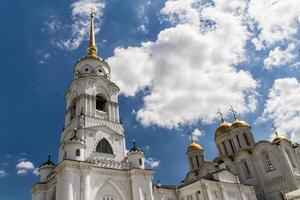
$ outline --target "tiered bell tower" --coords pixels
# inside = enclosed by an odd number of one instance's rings
[[[31,190],[33,200],[130,200],[153,200],[152,185],[153,171],[145,168],[145,159],[143,151],[137,147],[134,142],[133,148],[127,151],[125,147],[125,139],[123,127],[120,121],[119,113],[118,94],[120,88],[110,80],[110,67],[102,58],[97,55],[97,49],[95,44],[94,27],[94,15],[91,13],[90,44],[88,50],[87,56],[77,61],[73,68],[74,78],[65,95],[66,102],[65,121],[59,144],[59,158],[57,166],[49,160],[40,166],[40,181],[33,186]]]
[[[65,122],[64,129],[61,135],[59,150],[59,162],[65,159],[86,161],[95,159],[108,158],[118,161],[122,161],[126,157],[124,134],[119,115],[118,94],[120,88],[110,80],[110,67],[102,58],[97,55],[97,48],[95,43],[94,28],[94,15],[91,13],[90,24],[90,43],[87,56],[77,61],[73,68],[74,78],[65,96],[66,101]]]

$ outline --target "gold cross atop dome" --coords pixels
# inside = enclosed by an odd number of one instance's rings
[[[88,57],[91,58],[95,59],[99,59],[99,56],[97,54],[97,48],[95,42],[95,36],[94,19],[95,16],[93,10],[91,10],[90,19],[90,44],[88,50]]]
[[[230,106],[230,110],[232,113],[235,121],[236,119],[237,121],[237,113],[234,109],[233,106]]]
[[[277,138],[278,135],[277,128],[273,122],[271,125],[271,126],[273,129]]]
[[[224,118],[224,112],[223,114],[219,108],[218,107],[218,112],[216,112],[220,115],[222,123],[225,121]]]

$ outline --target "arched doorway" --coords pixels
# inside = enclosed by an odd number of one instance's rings
[[[108,180],[101,186],[96,195],[96,196],[95,200],[126,200],[120,189],[113,181],[109,180]]]

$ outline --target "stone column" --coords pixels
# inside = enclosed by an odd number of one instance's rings
[[[82,200],[89,200],[90,196],[89,197],[90,191],[90,173],[88,171],[84,171],[83,174],[83,195],[82,199],[83,198]]]
[[[148,179],[149,186],[148,187],[148,191],[150,198],[150,200],[154,200],[153,191],[152,193],[153,188],[152,190],[153,186],[152,188],[152,182],[151,177],[149,181]]]
[[[245,200],[246,199],[243,189],[241,185],[238,186],[239,190],[240,198],[241,200]]]
[[[205,200],[209,200],[209,196],[208,191],[207,182],[206,184],[205,182],[201,184],[203,192],[203,196]]]

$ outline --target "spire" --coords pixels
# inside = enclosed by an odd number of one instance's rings
[[[90,58],[99,59],[99,57],[97,55],[97,48],[95,42],[95,36],[94,19],[94,15],[93,11],[91,11],[90,18],[90,44],[88,50],[88,57]]]

